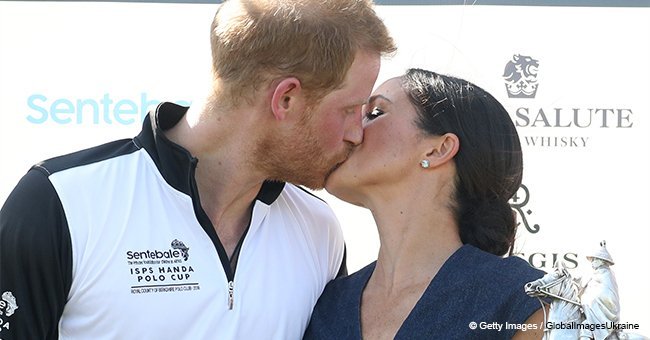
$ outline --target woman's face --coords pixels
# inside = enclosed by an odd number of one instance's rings
[[[348,159],[336,170],[329,177],[326,182],[326,190],[341,199],[357,205],[365,206],[364,197],[375,192],[385,192],[380,189],[396,183],[419,170],[419,163],[422,157],[422,148],[418,148],[418,143],[422,138],[422,130],[416,126],[416,111],[408,98],[401,85],[401,78],[393,78],[380,85],[370,98],[369,102],[364,108],[363,127],[364,131],[363,142],[355,148]]]

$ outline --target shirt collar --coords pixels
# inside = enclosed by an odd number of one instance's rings
[[[135,139],[142,145],[151,157],[166,182],[177,190],[191,196],[195,185],[194,170],[199,160],[183,147],[171,141],[163,133],[177,124],[186,113],[189,108],[169,102],[164,102],[159,105],[145,117],[141,133]],[[276,181],[265,181],[257,195],[256,199],[270,206],[278,198],[284,187],[285,183]]]

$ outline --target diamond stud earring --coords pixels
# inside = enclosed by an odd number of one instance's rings
[[[429,167],[430,166],[430,162],[428,160],[424,159],[425,160],[421,160],[420,164],[422,168],[426,168],[425,169]]]

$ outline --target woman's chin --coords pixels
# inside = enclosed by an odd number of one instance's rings
[[[330,174],[326,179],[324,185],[325,190],[332,195],[338,197],[336,192],[340,192],[340,188],[344,185],[341,183],[341,179],[338,175],[339,170],[336,170]]]
[[[325,184],[325,190],[330,194],[348,203],[359,206],[364,207],[364,206],[360,201],[358,192],[353,184],[349,181],[350,177],[344,175],[340,170],[336,170],[326,179]]]

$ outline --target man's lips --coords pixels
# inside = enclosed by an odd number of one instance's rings
[[[326,176],[326,178],[330,176],[333,172],[337,170],[340,166],[346,162],[349,157],[350,152],[348,152],[348,153],[344,159],[334,165],[328,172]]]
[[[346,150],[345,155],[345,156],[330,169],[326,177],[328,177],[335,171],[343,164],[348,160],[354,149],[354,147],[350,147]]]
[[[335,171],[344,163],[345,163],[345,159],[344,161],[337,163],[329,170],[327,176],[325,177],[328,177]]]

